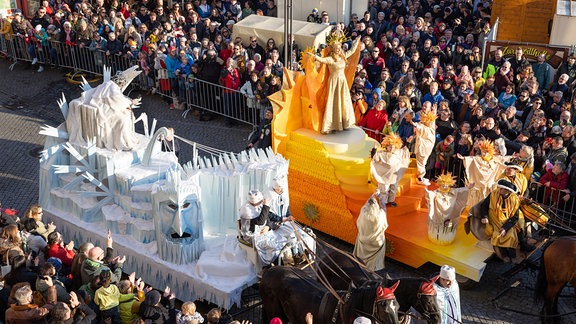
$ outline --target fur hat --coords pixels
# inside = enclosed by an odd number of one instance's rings
[[[263,201],[263,197],[262,193],[258,190],[250,190],[248,194],[248,200],[250,203],[255,205],[260,203]]]
[[[501,189],[504,189],[516,194],[517,193],[517,189],[516,185],[509,181],[505,179],[499,179],[497,183],[497,187]]]
[[[449,280],[453,282],[457,279],[456,278],[455,268],[448,265],[443,265],[440,270],[440,278],[442,278],[446,280]]]
[[[519,165],[515,162],[513,161],[509,161],[504,163],[507,169],[508,168],[512,168],[517,170],[521,172],[523,171],[523,167]]]

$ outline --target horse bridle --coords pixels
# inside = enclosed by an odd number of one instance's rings
[[[378,300],[375,297],[373,304],[372,310],[372,314],[369,314],[363,311],[357,309],[353,309],[358,315],[366,317],[370,319],[373,323],[378,324],[384,324],[376,318],[377,305],[381,302],[385,302],[385,300]],[[343,299],[344,303],[338,302],[336,306],[330,319],[330,322],[336,324],[339,316],[340,311],[340,307],[345,305],[348,301],[351,295],[351,290],[353,289],[353,285],[350,285],[348,290],[346,292]],[[342,320],[345,321],[345,319]]]
[[[417,298],[416,305],[414,305],[414,308],[422,315],[423,319],[430,320],[431,316],[429,315],[436,314],[426,311],[425,310],[424,305],[421,299],[423,295],[424,296],[433,296],[435,295],[431,295],[420,293],[421,292],[417,293]],[[421,310],[419,310],[415,307],[420,306]]]

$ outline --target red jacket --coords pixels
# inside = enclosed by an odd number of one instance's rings
[[[73,250],[67,250],[63,247],[58,244],[53,244],[53,245],[49,247],[48,253],[48,257],[55,257],[60,259],[65,266],[71,267],[73,259],[74,259],[75,253]]]
[[[569,179],[569,175],[564,171],[557,175],[556,175],[551,171],[553,170],[549,170],[540,178],[539,182],[544,185],[548,182],[550,182],[550,187],[545,187],[544,198],[544,203],[548,204],[557,205],[560,195],[559,194],[559,190],[563,190],[568,187]],[[550,195],[551,197],[551,201],[549,201]]]
[[[237,69],[235,67],[231,72],[226,68],[225,67],[222,71],[221,78],[221,84],[225,87],[224,92],[227,93],[232,93],[235,91],[231,91],[227,89],[239,90],[241,81],[240,79],[240,75]]]
[[[382,132],[384,127],[388,121],[388,117],[386,109],[379,111],[373,108],[368,111],[365,115],[363,119],[360,121],[359,126],[378,132]],[[375,139],[379,142],[382,140],[382,136],[373,132],[366,131],[368,136]]]

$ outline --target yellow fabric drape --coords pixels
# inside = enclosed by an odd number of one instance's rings
[[[489,226],[486,227],[486,233],[491,239],[491,244],[494,246],[509,248],[516,248],[518,245],[518,232],[523,221],[518,221],[515,226],[508,230],[504,236],[500,237],[500,231],[502,227],[510,217],[512,217],[518,210],[520,205],[520,201],[517,195],[511,193],[507,199],[505,199],[500,195],[499,189],[495,189],[490,195],[490,200],[488,216]],[[523,214],[519,213],[519,217],[523,218]]]

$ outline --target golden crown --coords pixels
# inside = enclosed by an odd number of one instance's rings
[[[391,133],[393,134],[386,135],[382,141],[381,144],[382,147],[392,146],[395,149],[400,149],[403,145],[402,139],[397,135],[395,133]]]
[[[479,146],[478,146],[481,151],[491,156],[492,156],[496,153],[495,148],[493,142],[489,140],[484,140],[480,142]]]
[[[425,124],[431,124],[436,121],[437,116],[435,112],[431,111],[426,111],[428,112],[423,112],[420,117],[420,121]]]
[[[334,31],[327,37],[326,41],[328,46],[330,46],[336,43],[340,43],[341,44],[346,42],[348,38],[345,33],[346,32],[340,31]]]
[[[446,185],[451,187],[455,185],[456,183],[456,177],[451,175],[453,174],[451,172],[447,172],[442,174],[437,177],[436,181],[439,186]]]

